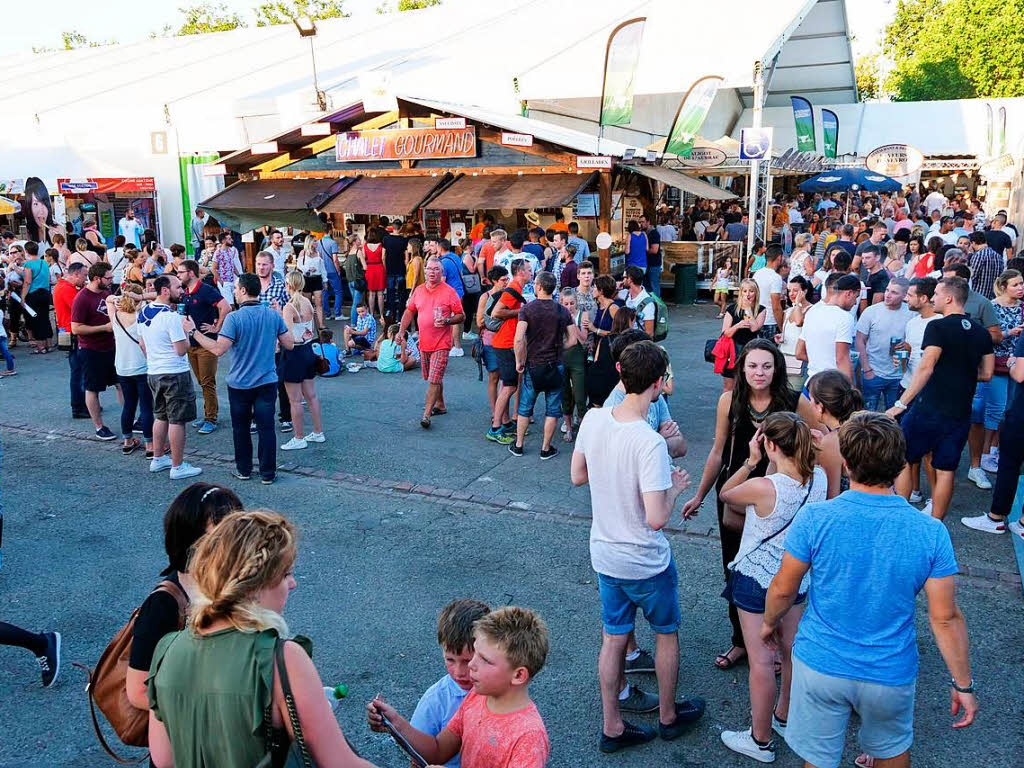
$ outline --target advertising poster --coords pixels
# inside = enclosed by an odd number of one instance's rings
[[[645,17],[626,21],[611,32],[606,50],[605,71],[602,93],[600,124],[616,126],[629,124],[632,118],[634,85],[645,22]]]
[[[680,104],[666,142],[665,153],[670,153],[683,158],[689,158],[693,148],[695,140],[701,129],[721,84],[723,78],[716,76],[706,76],[693,84]]]
[[[816,145],[813,110],[810,102],[805,98],[797,96],[790,96],[793,113],[796,135],[796,149],[800,152],[816,152]]]
[[[838,116],[832,110],[822,109],[822,119],[823,141],[824,156],[827,158],[835,158],[837,154],[839,126]]]

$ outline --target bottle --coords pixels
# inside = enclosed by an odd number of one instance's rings
[[[433,312],[435,324],[442,320],[443,316],[443,309],[439,306],[435,306]]]
[[[324,687],[324,694],[333,711],[336,708],[340,700],[348,695],[348,687],[344,684],[339,684],[332,688],[330,687]]]

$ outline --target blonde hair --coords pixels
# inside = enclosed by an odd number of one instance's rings
[[[297,270],[291,270],[286,277],[286,286],[290,293],[289,303],[294,307],[297,312],[301,313],[302,303],[304,297],[302,292],[305,284],[305,279],[302,273]]]
[[[803,249],[811,240],[811,235],[805,232],[801,232],[796,235],[793,240],[794,248],[799,249]]]
[[[122,292],[122,294],[118,297],[115,305],[117,310],[127,313],[136,313],[138,310],[138,305],[137,294],[126,292]]]
[[[751,278],[747,278],[740,282],[736,300],[736,310],[742,312],[749,312],[751,317],[756,317],[760,310],[760,293],[758,283]],[[752,306],[747,309],[742,308],[744,290],[745,286],[754,288],[754,296]]]
[[[807,484],[813,476],[816,458],[812,435],[807,423],[796,414],[791,412],[775,412],[766,417],[761,428],[765,440],[772,442],[786,456],[794,460],[802,483]]]
[[[475,622],[474,629],[475,634],[485,636],[502,650],[512,668],[526,667],[531,680],[540,672],[544,665],[549,648],[548,631],[545,623],[537,613],[529,609],[513,606],[506,606],[487,614]]]
[[[81,237],[76,240],[75,247],[77,252],[85,252],[88,248],[89,242],[85,237]]]
[[[1005,293],[1011,280],[1022,276],[1020,271],[1013,269],[1006,269],[996,279],[994,283],[994,288],[996,295],[1001,296]]]
[[[188,625],[195,631],[201,631],[219,620],[225,620],[241,632],[255,632],[275,628],[282,637],[288,636],[288,626],[281,615],[258,604],[258,596],[261,591],[279,585],[292,569],[296,558],[296,530],[293,524],[283,516],[269,509],[230,513],[214,528],[199,539],[190,560],[188,571],[193,577],[199,592],[194,602]]]

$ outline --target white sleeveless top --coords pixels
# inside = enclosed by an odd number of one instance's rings
[[[827,493],[827,477],[821,466],[815,466],[810,489],[787,475],[777,473],[766,476],[774,485],[776,493],[776,502],[772,513],[766,517],[758,517],[752,504],[747,506],[741,542],[737,555],[729,567],[757,581],[766,590],[781,566],[787,531],[783,531],[764,544],[760,543],[782,529],[790,522],[803,505],[806,496],[806,503],[824,501]],[[806,584],[801,584],[801,592],[806,591]]]
[[[115,339],[115,367],[117,374],[126,377],[144,374],[148,372],[147,360],[138,343],[139,336],[137,322],[122,328],[116,317],[112,321],[112,326]]]
[[[300,321],[294,322],[292,326],[292,333],[295,344],[300,345],[312,342],[314,337],[306,338],[307,332],[312,332],[313,326],[313,319],[304,322]]]

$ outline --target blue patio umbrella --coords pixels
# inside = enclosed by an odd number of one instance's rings
[[[900,190],[902,185],[898,181],[876,172],[857,167],[839,168],[824,171],[799,184],[799,189],[806,193],[828,193],[852,190],[863,190],[873,192],[896,192]]]

